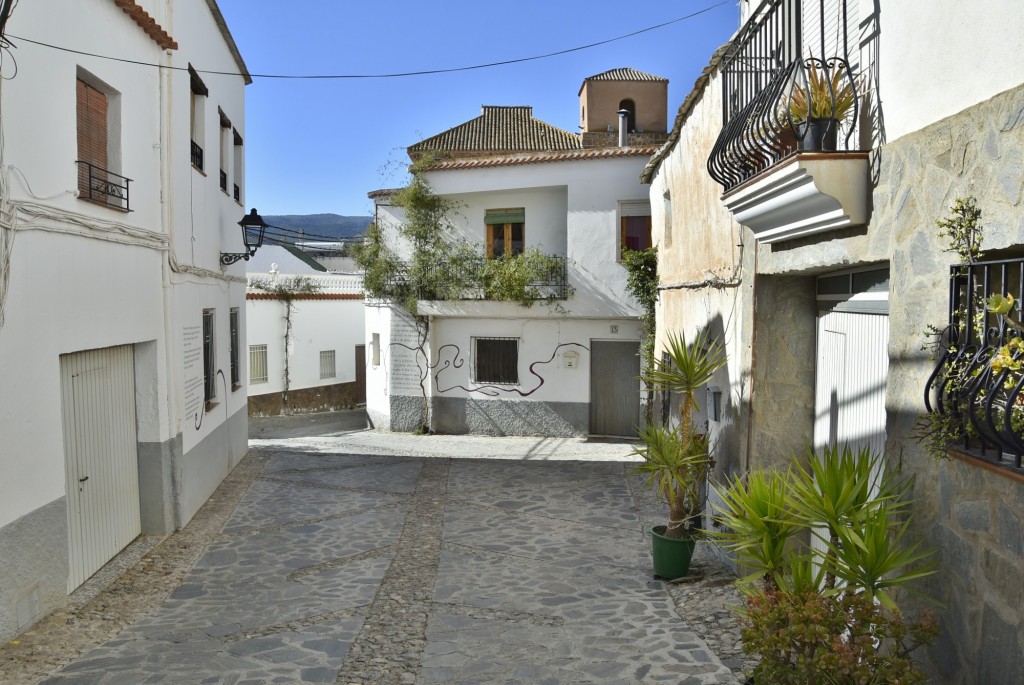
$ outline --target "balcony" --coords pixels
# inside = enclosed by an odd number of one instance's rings
[[[241,203],[240,196],[240,188],[238,184],[233,184],[233,199],[237,202]]]
[[[513,270],[503,268],[515,259],[488,259],[483,257],[429,265],[423,277],[414,280],[438,285],[421,287],[416,294],[417,300],[430,301],[477,301],[482,300],[501,301],[508,300],[504,293],[519,291],[524,295],[518,301],[566,300],[570,297],[572,290],[568,282],[567,265],[565,257],[542,255],[539,265],[530,266],[532,273],[525,283],[510,284],[507,279]],[[411,287],[410,271],[413,267],[405,263],[398,273],[389,280],[388,288],[391,292],[400,293],[404,288]]]
[[[194,167],[201,171],[204,171],[204,150],[194,139],[191,143],[191,162]]]
[[[925,385],[925,405],[932,417],[929,423],[933,431],[938,425],[944,429],[937,436],[956,440],[949,447],[989,466],[1023,475],[1024,431],[1024,332],[1015,327],[1021,320],[1020,298],[1024,290],[1024,259],[953,265],[950,269],[949,322],[940,342],[938,363]],[[986,298],[1010,293],[1018,300],[1005,316],[988,311]]]
[[[133,180],[99,167],[86,161],[78,160],[78,187],[79,197],[86,200],[124,211],[130,211],[130,201],[129,184]]]
[[[863,87],[848,48],[852,40],[845,0],[764,0],[737,34],[722,60],[723,127],[706,164],[709,173],[726,190],[723,199],[738,221],[752,228],[759,241],[768,243],[866,223],[868,206],[868,154],[857,148],[857,123]]]
[[[227,177],[227,173],[222,168],[219,172],[219,180],[220,188],[223,192],[227,193],[228,189]]]

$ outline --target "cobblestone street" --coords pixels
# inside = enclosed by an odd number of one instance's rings
[[[358,412],[252,421],[252,451],[189,527],[159,543],[145,541],[123,574],[79,599],[0,650],[0,682],[104,685],[150,683],[532,683],[666,683],[693,685],[738,683],[744,663],[731,607],[739,602],[729,574],[700,546],[695,561],[704,577],[696,582],[668,584],[652,578],[645,527],[661,515],[644,481],[629,472],[629,445],[565,440],[391,435],[362,430]]]

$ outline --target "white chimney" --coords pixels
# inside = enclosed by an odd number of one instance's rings
[[[618,147],[627,147],[627,119],[629,111],[625,109],[618,110],[619,125],[618,132]]]

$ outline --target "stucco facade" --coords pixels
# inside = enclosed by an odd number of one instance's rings
[[[6,27],[11,32],[103,55],[115,40],[120,57],[181,70],[161,69],[54,50],[28,42],[19,45],[17,74],[6,74],[0,102],[4,124],[0,283],[0,382],[7,389],[0,404],[0,578],[0,640],[19,632],[57,605],[100,564],[140,532],[166,533],[186,524],[247,450],[245,384],[230,384],[231,312],[238,310],[244,335],[244,280],[241,266],[221,268],[219,253],[241,251],[241,204],[218,187],[217,173],[200,173],[191,162],[191,140],[207,150],[208,170],[216,172],[223,120],[244,141],[244,87],[249,77],[214,2],[202,0],[137,4],[92,0],[62,5],[61,21],[55,21],[50,7],[30,3],[20,6]],[[105,491],[103,454],[116,451],[128,460],[107,475],[125,481],[110,492],[133,492],[116,518],[135,519],[134,527],[116,533],[88,518],[92,500]],[[100,152],[106,162],[89,173],[83,159],[83,91],[103,100]],[[189,64],[236,74],[204,77],[208,92],[199,105],[208,126],[192,135]],[[126,401],[134,413],[110,412],[91,393],[112,384],[95,380],[115,371],[130,378],[117,399]],[[129,432],[124,447],[87,445],[89,431],[104,440],[112,421]],[[241,184],[242,149],[234,149],[220,165],[232,181]],[[114,538],[104,553],[93,549],[92,536]],[[217,383],[208,402],[202,391],[213,373]],[[211,339],[203,345],[204,311]]]

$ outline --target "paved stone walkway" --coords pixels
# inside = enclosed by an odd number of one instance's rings
[[[272,683],[476,684],[671,683],[678,685],[736,684],[740,681],[678,613],[679,590],[652,578],[644,521],[657,513],[622,459],[630,450],[625,445],[520,439],[400,437],[405,449],[392,445],[393,436],[357,432],[297,445],[269,437],[253,441],[265,463],[220,532],[161,607],[47,679],[43,685],[137,685],[143,683],[213,683],[233,685]]]

